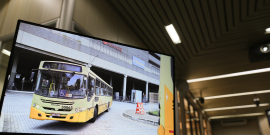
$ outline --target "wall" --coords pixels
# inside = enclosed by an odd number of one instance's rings
[[[268,121],[266,115],[262,115],[264,116],[260,116],[258,117],[258,121],[260,128],[260,132],[261,130],[262,135],[270,135],[270,130]]]
[[[50,30],[48,30],[38,27],[22,23],[20,26],[19,31],[16,42],[22,44],[26,47],[36,48],[41,51],[49,52],[53,54],[57,54],[60,57],[68,58],[87,64],[92,61],[92,65],[97,67],[101,67],[107,70],[121,74],[144,81],[149,81],[150,83],[158,85],[159,83],[159,76],[155,75],[151,71],[140,68],[131,64],[133,63],[131,62],[120,60],[120,57],[116,57],[123,53],[130,57],[129,55],[137,55],[135,54],[145,55],[143,59],[148,59],[148,52],[122,46],[122,53],[116,54],[120,51],[116,51],[112,48],[105,45],[100,41],[86,38],[82,38],[82,43],[78,42],[74,38],[67,38],[63,36],[56,34]],[[147,60],[146,63],[145,69],[147,68]],[[109,55],[113,53],[114,55]]]
[[[0,3],[0,37],[10,34],[14,33],[16,28],[17,20],[20,19],[36,23],[41,23],[60,17],[61,6],[62,4],[62,0],[1,0]]]
[[[105,0],[100,1],[96,0],[76,0],[74,14],[73,19],[82,27],[94,36],[97,37],[114,41],[142,48],[145,48],[145,46],[141,41],[117,14],[108,4]],[[18,18],[19,19],[32,22],[41,24],[42,23],[59,18],[61,14],[62,0],[0,0],[0,39],[8,35],[12,35],[15,31]],[[2,78],[0,81],[0,93],[2,93],[3,83],[3,79],[2,74],[0,74]],[[4,73],[4,69],[6,72],[6,66],[0,66],[0,70]]]
[[[221,121],[213,121],[211,122],[212,130],[213,135],[260,135],[260,131],[258,123],[257,118],[253,118],[251,119],[247,119],[247,123],[246,125],[238,126],[222,126],[220,122]]]
[[[100,38],[107,39],[113,41],[122,43],[142,48],[145,48],[145,46],[141,41],[135,34],[113,9],[105,0],[77,0],[75,4],[75,6],[73,20],[86,30],[93,36]]]

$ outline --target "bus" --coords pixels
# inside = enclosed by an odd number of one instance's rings
[[[173,67],[172,62],[173,62],[171,57],[163,55],[161,55],[160,60],[160,76],[159,95],[159,119],[158,121],[159,125],[157,133],[159,135],[170,135],[174,134],[174,96],[173,71]]]
[[[75,122],[81,123],[89,121],[95,122],[98,115],[105,111],[108,112],[110,107],[112,106],[113,87],[108,84],[93,72],[92,72],[88,66],[84,66],[70,63],[55,61],[41,61],[38,69],[33,69],[30,79],[35,85],[31,107],[30,114],[30,118],[40,120],[53,120],[71,122]]]

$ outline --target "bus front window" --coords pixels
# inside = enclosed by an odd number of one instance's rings
[[[85,98],[86,96],[87,80],[86,76],[73,73],[58,72],[52,71],[40,71],[38,77],[37,86],[36,84],[35,94],[41,95],[42,96],[60,98]]]

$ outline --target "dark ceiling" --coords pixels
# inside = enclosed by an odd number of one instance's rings
[[[176,80],[181,79],[192,79],[219,75],[270,67],[270,61],[255,62],[251,63],[248,58],[249,47],[266,43],[270,43],[270,34],[265,34],[265,29],[270,27],[270,0],[106,0],[130,26],[135,31],[138,36],[145,44],[148,49],[155,51],[173,55],[175,56],[175,66]],[[269,73],[256,74],[199,82],[189,83],[190,90],[194,97],[199,97],[201,89],[203,97],[244,92],[270,89],[269,78]],[[200,105],[205,109],[210,108],[223,107],[253,104],[253,96],[240,96],[235,99],[227,98],[206,100],[204,105]],[[253,109],[239,109],[232,111],[215,111],[207,113],[210,116],[215,116],[236,114],[262,112],[270,106]],[[175,45],[171,40],[165,29],[165,25],[173,24],[182,41],[180,44]],[[263,103],[270,103],[269,94],[258,95]]]

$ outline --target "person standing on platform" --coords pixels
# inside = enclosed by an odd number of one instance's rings
[[[143,103],[146,103],[146,96],[143,92]]]
[[[21,91],[23,91],[23,87],[25,82],[25,77],[23,77],[22,82],[22,87]]]

